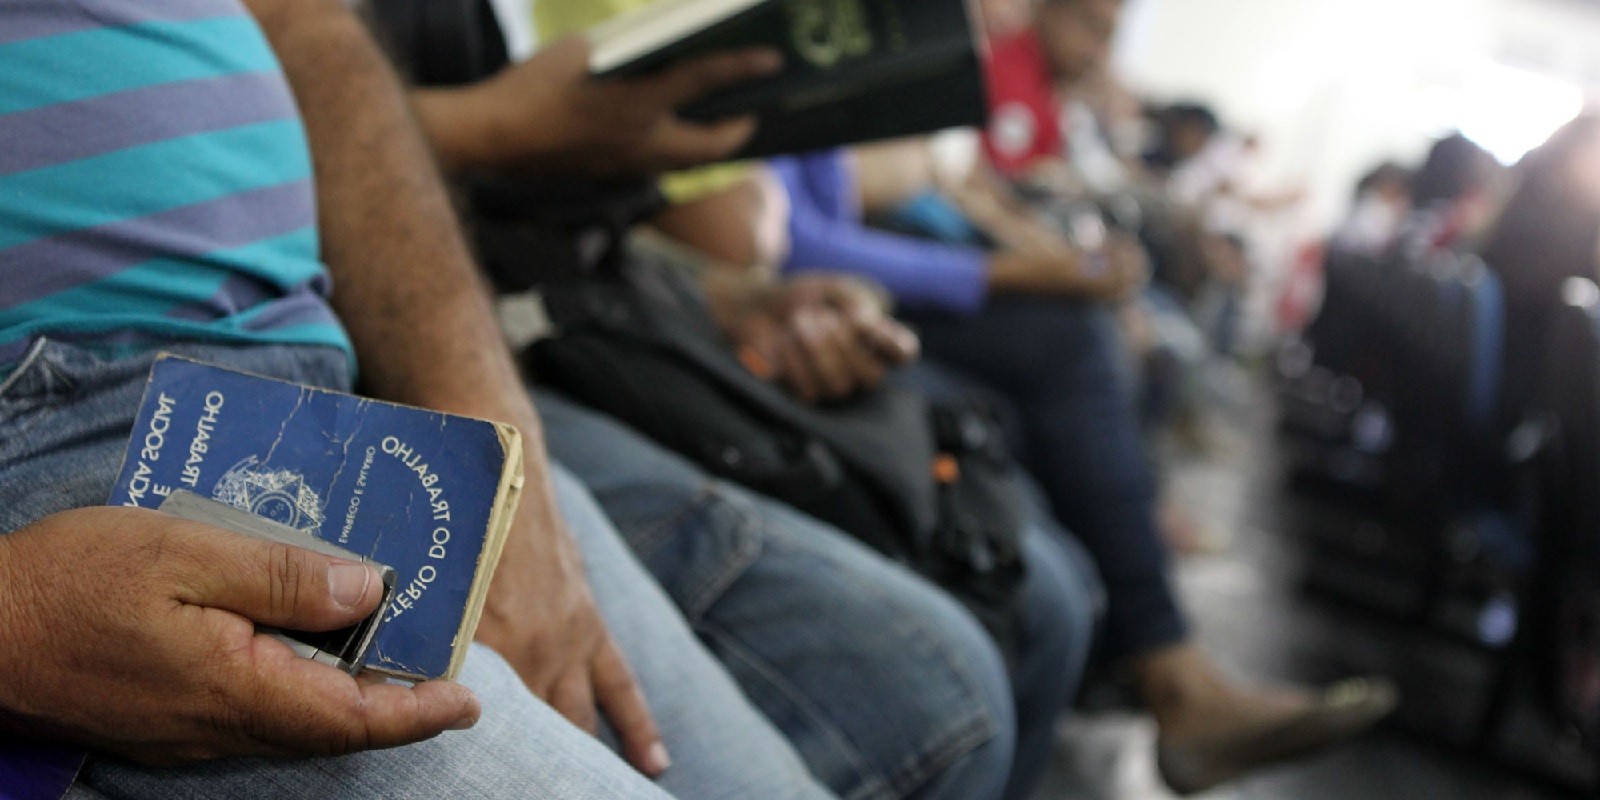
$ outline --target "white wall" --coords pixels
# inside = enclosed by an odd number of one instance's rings
[[[1263,135],[1265,171],[1282,183],[1305,182],[1312,198],[1297,225],[1307,234],[1328,226],[1342,214],[1352,184],[1362,171],[1383,158],[1418,159],[1434,136],[1459,127],[1507,160],[1514,159],[1582,107],[1582,86],[1600,86],[1600,9],[1572,0],[1130,0],[1116,58],[1118,70],[1136,89],[1157,99],[1202,99],[1212,103],[1230,126]]]

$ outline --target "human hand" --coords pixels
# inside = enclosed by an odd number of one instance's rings
[[[748,301],[745,308],[733,313],[726,309],[717,314],[747,367],[761,377],[779,381],[807,403],[842,398],[880,385],[890,368],[912,361],[919,356],[920,346],[916,336],[887,313],[887,297],[876,287],[851,277],[836,275],[808,275],[787,281]]]
[[[771,49],[738,50],[688,60],[643,77],[596,79],[589,72],[591,45],[580,35],[561,40],[479,84],[461,89],[420,90],[414,94],[425,127],[447,165],[511,169],[541,173],[574,173],[594,177],[633,177],[698,166],[731,156],[755,131],[756,120],[746,117],[702,123],[683,120],[675,109],[716,89],[773,73],[781,66],[781,56]]]
[[[332,667],[298,657],[284,643],[255,632],[255,625],[322,632],[349,626],[374,611],[382,599],[382,582],[371,567],[247,537],[148,510],[92,507],[54,515],[0,540],[0,732],[85,745],[145,764],[167,766],[226,757],[330,756],[408,744],[475,724],[480,708],[469,690],[453,683],[431,682],[409,687],[352,677]]]
[[[551,490],[535,491],[531,479],[496,570],[476,638],[502,655],[531,690],[574,724],[592,733],[598,731],[598,711],[604,712],[619,736],[626,759],[647,776],[656,777],[668,770],[671,761],[643,694],[599,612],[589,588],[580,552],[560,516]],[[530,452],[529,456],[543,463],[544,454]]]
[[[1072,248],[1072,242],[1045,219],[1021,218],[1015,223],[1004,228],[996,238],[1000,245],[1006,250],[1046,259],[1060,256],[1063,252]]]
[[[1128,236],[1114,235],[1108,237],[1103,247],[1091,253],[1074,248],[1042,253],[1033,251],[1001,253],[990,260],[990,285],[995,291],[1073,297],[1105,302],[1121,302],[1139,291],[1148,280],[1148,264],[1143,249]]]

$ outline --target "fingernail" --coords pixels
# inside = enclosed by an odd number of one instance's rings
[[[352,607],[360,603],[373,577],[373,571],[368,565],[349,562],[335,562],[328,567],[328,577],[330,593],[333,600],[341,606]]]
[[[474,713],[469,713],[459,718],[449,726],[449,730],[456,731],[466,730],[472,728],[476,723],[478,719],[478,715]]]
[[[646,756],[646,770],[653,775],[658,775],[663,773],[671,767],[672,761],[668,752],[663,743],[657,741],[648,750]]]

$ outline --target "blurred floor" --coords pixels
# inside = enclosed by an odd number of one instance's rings
[[[1206,456],[1168,452],[1162,456],[1171,493],[1186,505],[1201,526],[1216,534],[1226,546],[1221,555],[1190,558],[1179,565],[1179,584],[1203,642],[1230,670],[1264,680],[1321,682],[1338,676],[1337,656],[1373,643],[1348,632],[1337,636],[1331,623],[1349,624],[1334,610],[1308,599],[1297,588],[1305,568],[1304,553],[1294,536],[1284,535],[1300,501],[1285,494],[1274,454],[1270,397],[1264,388],[1247,392],[1255,400],[1213,424]],[[1465,752],[1438,746],[1389,726],[1340,751],[1300,764],[1271,771],[1204,798],[1252,800],[1542,800],[1567,796],[1543,784],[1531,783]],[[1064,723],[1058,758],[1036,800],[1152,800],[1171,797],[1154,773],[1153,727],[1146,719],[1131,713],[1097,714]]]

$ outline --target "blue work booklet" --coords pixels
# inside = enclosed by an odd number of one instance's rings
[[[162,356],[154,365],[110,504],[155,509],[174,491],[187,491],[271,519],[395,569],[396,588],[365,661],[365,669],[411,680],[454,679],[460,670],[481,615],[484,599],[520,496],[523,470],[521,436],[512,426],[355,397],[224,369],[173,356]]]

